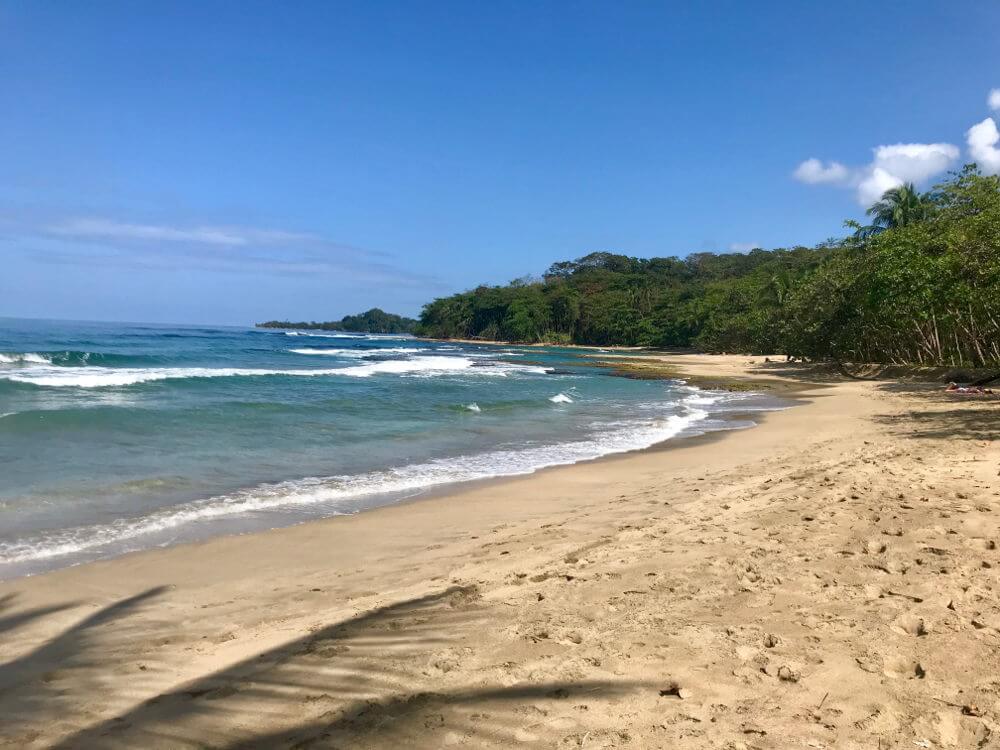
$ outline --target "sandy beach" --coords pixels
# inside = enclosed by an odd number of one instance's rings
[[[800,404],[762,417],[757,428],[471,487],[353,516],[140,553],[0,584],[0,744],[16,748],[255,747],[833,748],[1000,747],[1000,602],[996,592],[1000,533],[1000,401],[945,395],[938,386],[884,381],[858,381],[758,357],[681,355],[665,359],[693,377],[751,380]]]

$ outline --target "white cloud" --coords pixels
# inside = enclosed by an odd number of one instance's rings
[[[195,269],[223,273],[266,273],[308,275],[334,274],[338,279],[349,279],[359,283],[378,283],[438,290],[442,283],[436,276],[415,273],[397,265],[393,255],[336,242],[316,234],[282,230],[219,225],[189,227],[158,224],[143,224],[98,217],[84,218],[9,219],[0,214],[0,238],[17,237],[25,255],[38,261],[56,264],[87,266],[102,265],[112,267],[170,271]]]
[[[67,221],[48,227],[49,233],[76,239],[98,239],[124,241],[142,241],[188,243],[221,246],[271,245],[322,241],[318,237],[309,234],[275,230],[236,227],[212,226],[190,227],[129,223],[100,218],[81,218]]]
[[[808,184],[832,184],[855,189],[858,202],[863,206],[868,206],[880,199],[884,192],[905,182],[920,183],[948,169],[960,156],[960,148],[948,143],[922,144],[918,143],[900,144],[884,145],[873,148],[873,160],[867,166],[850,168],[838,162],[829,162],[825,165],[818,159],[812,158],[800,163],[794,174],[795,178]]]
[[[807,184],[814,184],[831,183],[836,184],[846,182],[850,177],[850,170],[842,164],[832,161],[824,165],[820,159],[810,158],[800,164],[793,174],[796,179]]]
[[[922,144],[899,144],[874,148],[875,157],[871,166],[874,169],[881,169],[904,182],[919,182],[947,170],[960,156],[960,149],[952,144],[944,143]]]
[[[752,242],[733,242],[728,247],[730,252],[735,253],[746,253],[761,247],[760,243]]]
[[[898,177],[879,167],[871,167],[857,185],[857,197],[860,204],[867,207],[878,201],[887,190],[900,186],[904,181]]]
[[[948,143],[900,143],[892,145],[882,145],[873,149],[873,159],[867,166],[852,168],[831,160],[825,164],[814,157],[801,163],[794,172],[795,178],[807,184],[832,184],[854,188],[860,205],[867,206],[878,200],[884,192],[905,182],[922,183],[952,167],[960,156],[960,148]],[[965,135],[969,158],[976,163],[984,174],[1000,175],[1000,130],[992,116],[970,127]],[[987,105],[991,110],[1000,112],[1000,88],[994,88],[987,94]]]
[[[873,161],[859,172],[856,184],[857,198],[860,204],[867,207],[879,200],[885,191],[907,182],[920,183],[947,170],[960,156],[960,148],[948,143],[921,144],[915,143],[901,144],[879,146],[873,149],[874,156]]]
[[[1000,173],[1000,148],[997,147],[1000,137],[996,123],[992,118],[987,118],[981,122],[971,127],[966,134],[967,143],[970,156],[978,165],[983,172],[991,175]],[[992,92],[1000,97],[1000,89]]]
[[[205,244],[233,246],[249,244],[247,238],[228,230],[210,227],[202,227],[186,229],[167,226],[124,223],[103,219],[77,219],[51,227],[50,231],[55,234],[71,237],[128,240],[147,240],[167,242],[187,242]]]

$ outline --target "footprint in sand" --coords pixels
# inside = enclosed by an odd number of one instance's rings
[[[886,552],[888,547],[886,543],[879,539],[870,539],[865,543],[864,550],[865,554],[882,554]]]
[[[907,635],[919,637],[926,636],[930,631],[930,627],[929,623],[919,616],[911,614],[904,614],[895,620],[892,627],[897,632]]]
[[[899,657],[885,661],[884,672],[885,675],[892,678],[919,679],[923,679],[926,675],[926,671],[918,661],[904,657]]]

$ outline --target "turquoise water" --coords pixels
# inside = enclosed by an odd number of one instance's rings
[[[295,523],[312,518],[357,512],[449,483],[516,474],[645,447],[665,440],[711,430],[750,426],[748,419],[725,420],[726,413],[779,408],[780,403],[760,395],[698,392],[678,382],[629,380],[587,365],[581,350],[436,343],[405,337],[221,328],[35,321],[0,319],[0,577],[11,577],[163,544]]]

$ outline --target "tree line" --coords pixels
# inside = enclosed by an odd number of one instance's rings
[[[295,329],[306,330],[322,330],[385,334],[413,333],[419,321],[389,313],[378,308],[374,308],[356,315],[348,315],[338,321],[316,322],[295,322],[274,320],[256,324],[261,328]]]
[[[1000,365],[1000,182],[970,165],[924,194],[908,184],[888,191],[868,212],[870,225],[847,221],[848,236],[816,246],[732,254],[695,253],[684,258],[639,258],[599,251],[575,260],[553,264],[540,279],[521,279],[504,286],[485,286],[432,301],[423,308],[416,331],[423,336],[535,343],[539,342],[662,347],[695,347],[709,352],[784,353],[790,356],[848,361],[963,366]]]

